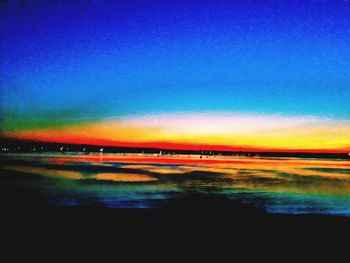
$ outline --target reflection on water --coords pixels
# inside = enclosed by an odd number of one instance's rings
[[[127,173],[129,174],[110,173],[99,173],[93,177],[94,179],[101,180],[111,181],[122,182],[143,182],[156,181],[157,179],[146,175],[140,174],[135,174]]]
[[[197,156],[174,156],[110,155],[56,155],[52,154],[22,155],[1,155],[1,167],[0,185],[10,204],[17,205],[21,203],[39,203],[46,206],[85,206],[154,208],[188,206],[206,208],[221,208],[230,209],[230,205],[245,204],[270,213],[305,213],[350,215],[350,161],[291,158],[254,158],[210,157],[202,160]],[[32,193],[36,197],[31,199],[27,193]],[[17,199],[15,203],[8,199]]]

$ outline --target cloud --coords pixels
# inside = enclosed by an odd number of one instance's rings
[[[311,116],[303,116],[297,117],[293,116],[273,115],[241,114],[243,113],[227,113],[213,112],[211,113],[179,113],[141,116],[122,119],[118,121],[124,125],[135,127],[143,127],[159,129],[171,131],[186,132],[197,134],[213,134],[217,135],[228,134],[252,134],[261,132],[308,127],[318,127],[340,125],[350,125],[350,121],[337,121],[327,118],[323,118]]]

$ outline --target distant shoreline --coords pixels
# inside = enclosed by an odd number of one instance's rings
[[[328,155],[320,157],[310,156],[305,157],[295,156],[274,156],[252,155],[251,156],[245,155],[213,155],[191,154],[170,154],[148,153],[111,153],[107,152],[103,153],[95,152],[57,152],[0,152],[0,157],[5,159],[13,157],[15,158],[20,157],[30,158],[30,157],[53,158],[74,158],[91,160],[123,162],[125,160],[131,161],[129,160],[144,162],[153,162],[151,161],[160,162],[179,162],[183,161],[187,162],[192,161],[200,163],[210,163],[245,162],[272,161],[279,159],[280,160],[306,159],[315,160],[320,160],[345,161],[343,162],[350,161],[350,158],[340,158],[336,156],[329,157]]]
[[[31,141],[25,141],[6,139],[2,138],[0,141],[0,153],[18,153],[29,154],[44,153],[67,154],[94,154],[98,153],[111,154],[135,154],[154,155],[164,156],[181,155],[195,155],[202,156],[202,158],[214,158],[219,156],[236,157],[247,157],[251,158],[264,157],[275,157],[298,158],[317,158],[350,160],[350,153],[346,152],[327,152],[287,151],[243,151],[238,150],[236,151],[202,150],[178,150],[162,148],[154,148],[120,147],[112,146],[94,145],[72,144]]]

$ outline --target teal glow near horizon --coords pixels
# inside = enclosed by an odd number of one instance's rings
[[[12,116],[14,120],[20,116],[42,116],[53,115],[66,121],[91,119],[152,113],[183,112],[249,112],[266,114],[309,115],[325,116],[336,119],[350,119],[350,51],[350,7],[348,1],[234,1],[126,1],[115,3],[111,1],[84,1],[74,4],[64,2],[30,1],[22,3],[9,1],[1,4],[2,31],[1,108],[3,117]]]

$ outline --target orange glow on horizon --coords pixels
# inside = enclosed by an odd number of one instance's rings
[[[258,152],[298,152],[331,153],[345,153],[350,151],[350,121],[336,121],[311,117],[289,117],[228,115],[218,116],[208,114],[188,115],[175,114],[169,115],[150,116],[115,120],[106,120],[94,123],[57,128],[47,128],[6,132],[5,136],[16,139],[59,143],[93,145],[138,148],[152,148],[172,150],[235,151]]]

